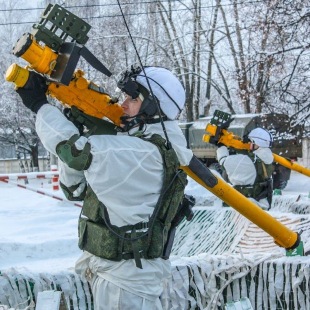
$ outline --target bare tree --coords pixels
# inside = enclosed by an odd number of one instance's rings
[[[255,7],[249,2],[231,0],[229,4],[222,5],[221,1],[217,0],[214,15],[212,29],[208,40],[209,50],[207,85],[207,98],[211,98],[211,89],[219,94],[218,99],[227,105],[227,109],[232,113],[236,111],[250,113],[248,112],[278,111],[279,105],[283,105],[285,113],[291,114],[296,110],[306,107],[309,102],[309,89],[308,76],[305,70],[309,69],[309,63],[306,59],[309,54],[309,36],[306,36],[306,32],[309,28],[309,13],[306,9],[309,5],[309,1],[303,2],[272,1],[258,3]],[[216,20],[217,8],[221,14],[220,22]]]
[[[200,8],[201,4],[200,0],[192,1],[194,13],[186,17],[186,22],[191,22],[192,26],[192,31],[189,32],[190,44],[186,44],[185,38],[187,37],[177,28],[181,25],[176,22],[171,1],[166,4],[158,1],[158,8],[167,39],[170,43],[168,47],[174,61],[173,66],[179,76],[182,77],[183,83],[186,93],[186,117],[187,121],[192,121],[199,116],[199,114],[200,80],[199,82],[200,68],[200,31],[199,33],[200,25],[201,12]]]
[[[20,99],[15,92],[13,85],[1,79],[0,124],[0,128],[2,129],[0,133],[0,142],[2,145],[13,146],[16,151],[14,156],[16,156],[20,153],[25,154],[25,158],[30,161],[28,170],[38,170],[39,168],[38,162],[39,144],[39,139],[35,131],[34,122],[34,114],[24,107],[20,101]],[[27,30],[18,25],[17,21],[22,19],[22,11],[19,11],[16,2],[12,1],[7,1],[3,7],[3,11],[0,16],[1,24],[1,28],[0,35],[4,51],[1,56],[0,65],[1,70],[4,74],[10,65],[14,62],[24,65],[26,62],[13,56],[11,52],[13,47],[23,32],[26,32]],[[38,11],[33,11],[35,15],[29,14],[28,19],[38,15]],[[28,24],[29,30],[30,32],[31,26]]]
[[[211,105],[211,98],[212,78],[212,71],[214,60],[215,38],[215,32],[217,24],[218,17],[219,5],[216,5],[214,13],[212,17],[212,25],[210,31],[210,35],[209,33],[210,38],[207,37],[208,47],[209,45],[209,50],[207,64],[207,78],[206,83],[207,81],[206,90],[206,96],[207,102],[205,106],[204,107],[204,114],[205,116],[209,115],[209,113]],[[208,36],[208,33],[205,35]]]
[[[63,5],[76,15],[84,18],[92,26],[87,46],[113,73],[112,78],[108,78],[92,68],[87,62],[81,60],[79,65],[90,79],[100,83],[110,94],[114,94],[119,73],[131,65],[140,65],[137,50],[143,65],[160,65],[172,70],[181,80],[186,91],[186,107],[182,117],[188,121],[194,120],[202,113],[208,115],[218,108],[234,113],[276,111],[280,110],[290,115],[307,117],[310,112],[309,85],[309,25],[310,14],[308,9],[310,0],[300,1],[291,1],[279,0],[254,3],[243,0],[230,0],[224,4],[219,0],[209,3],[199,0],[163,1],[148,2],[142,1],[122,0],[121,5],[129,29],[127,29],[118,6],[104,0],[92,1],[84,0],[77,6],[75,1],[51,1]],[[0,16],[9,22],[5,34],[1,33],[7,49],[11,49],[10,39],[17,38],[15,25],[10,25],[10,21],[17,17]],[[0,61],[2,70],[14,60],[7,53]],[[14,96],[7,91],[8,96],[5,101],[1,97],[1,104],[9,101],[14,103]]]

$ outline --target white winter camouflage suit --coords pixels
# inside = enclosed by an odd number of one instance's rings
[[[87,137],[80,137],[75,144],[78,149],[83,149],[86,142],[90,142],[93,159],[88,169],[81,172],[72,169],[59,160],[60,180],[67,187],[86,182],[94,191],[98,198],[107,208],[111,224],[121,226],[130,224],[132,225],[142,221],[147,221],[152,213],[157,202],[161,190],[163,167],[161,154],[156,146],[139,138],[122,134],[118,135],[100,135]],[[158,296],[162,294],[164,280],[170,276],[170,261],[159,258],[150,260],[142,259],[142,269],[137,268],[133,259],[116,262],[100,258],[84,251],[82,257],[76,262],[76,272],[90,280],[94,299],[95,309],[110,310],[114,309],[129,310],[138,309],[142,310],[163,309]],[[54,154],[57,144],[79,133],[76,127],[53,105],[44,104],[37,113],[36,126],[37,132],[46,149]],[[181,165],[187,165],[192,157],[192,152],[186,148],[186,141],[176,121],[166,121],[165,125],[171,143],[176,152]],[[146,125],[145,135],[159,134],[165,138],[161,124]],[[90,274],[91,278],[86,276]]]
[[[253,162],[248,155],[242,154],[238,154],[230,155],[226,146],[222,146],[217,149],[217,158],[219,163],[224,167],[230,182],[233,186],[240,185],[253,185],[257,176],[257,172],[255,166]],[[257,150],[253,151],[254,155],[261,159],[265,164],[271,164],[273,161],[273,156],[272,151],[268,148],[259,147]],[[258,203],[254,198],[249,198],[259,205],[262,209],[268,209],[269,205],[266,198],[261,199]]]

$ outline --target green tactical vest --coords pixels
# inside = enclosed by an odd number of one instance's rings
[[[156,145],[161,153],[163,160],[164,176],[163,185],[159,199],[149,222],[119,227],[115,226],[110,223],[106,207],[100,202],[91,188],[88,188],[81,214],[88,218],[80,217],[79,222],[79,245],[80,249],[85,250],[97,256],[114,261],[119,261],[123,259],[130,259],[134,258],[138,267],[141,266],[141,258],[151,259],[155,258],[162,257],[172,220],[175,216],[184,194],[184,190],[187,182],[185,173],[179,169],[179,163],[175,152],[172,148],[166,149],[165,140],[159,135],[154,135],[149,139],[143,139]],[[138,231],[144,228],[144,231]]]
[[[251,197],[257,200],[259,200],[267,197],[269,182],[268,182],[271,178],[273,170],[273,165],[271,164],[265,164],[261,159],[256,156],[255,160],[255,155],[252,153],[247,153],[247,154],[251,159],[254,163],[257,174],[256,178],[254,182],[253,186],[249,185],[237,185],[233,187],[238,190],[240,192],[245,196],[247,197]]]

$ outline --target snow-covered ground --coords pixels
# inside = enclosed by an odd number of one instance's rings
[[[310,303],[309,287],[305,288],[309,280],[310,256],[300,257],[286,257],[284,249],[276,246],[272,237],[231,208],[221,207],[221,201],[190,178],[186,193],[196,197],[196,211],[194,219],[190,222],[185,222],[180,225],[175,242],[174,253],[171,257],[172,265],[172,276],[164,289],[160,300],[166,309],[215,309],[229,301],[238,300],[242,297],[248,297],[254,309],[260,310],[271,309],[298,309],[307,310]],[[28,185],[23,179],[19,180],[10,175],[9,183],[0,182],[0,303],[18,309],[24,309],[23,305],[35,302],[39,291],[61,289],[72,310],[91,309],[91,294],[87,282],[74,274],[74,265],[81,253],[78,247],[77,228],[78,219],[81,209],[77,204],[66,201],[61,191],[55,191],[50,179],[29,178]],[[302,235],[306,250],[310,250],[310,200],[309,196],[310,186],[310,178],[292,171],[291,179],[286,189],[282,191],[282,196],[275,197],[271,214],[295,232],[304,231]],[[253,287],[257,287],[257,295],[252,292]]]
[[[30,179],[26,185],[29,189],[21,188],[14,184],[8,184],[0,181],[0,193],[1,197],[0,210],[0,270],[11,268],[23,269],[26,268],[35,272],[64,270],[73,267],[75,261],[81,253],[77,245],[77,224],[81,208],[71,203],[64,200],[59,200],[55,197],[65,198],[61,190],[54,191],[50,180]],[[39,190],[43,193],[50,194],[55,198],[41,194],[30,189]],[[24,180],[20,180],[15,182],[25,186]]]
[[[61,190],[53,191],[51,181],[47,179],[29,179],[28,189],[21,188],[13,183],[9,184],[0,181],[0,271],[13,268],[20,270],[26,269],[34,272],[51,271],[55,272],[69,269],[74,267],[74,263],[81,253],[77,245],[78,241],[77,234],[77,223],[81,208],[65,200]],[[308,196],[310,189],[310,178],[293,171],[292,175],[287,187],[282,193],[282,195],[293,196],[303,195],[304,197]],[[196,197],[198,207],[205,204],[217,206],[220,203],[216,197],[194,181],[190,179],[186,192]],[[37,191],[41,191],[54,197],[55,198],[38,193]],[[24,180],[14,181],[25,186]],[[57,200],[58,197],[64,200]]]

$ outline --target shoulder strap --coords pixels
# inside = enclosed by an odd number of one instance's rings
[[[264,162],[262,160],[262,167],[264,175],[264,178],[267,179],[268,177],[267,170]]]

